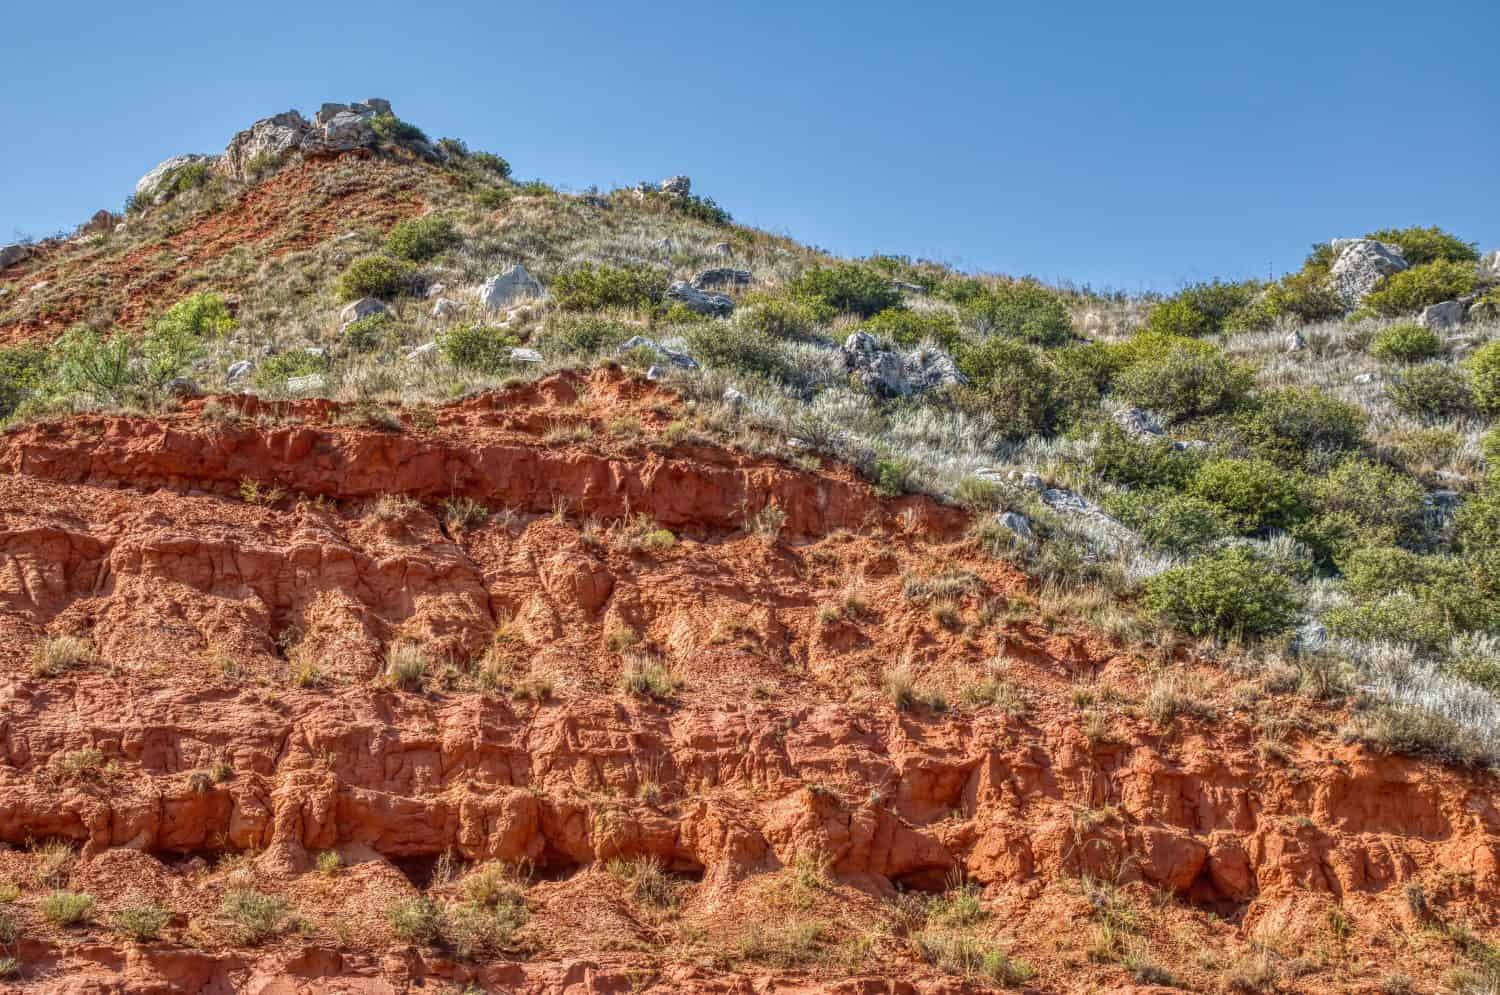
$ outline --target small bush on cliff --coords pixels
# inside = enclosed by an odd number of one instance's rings
[[[1429,362],[1407,367],[1390,374],[1385,385],[1385,395],[1399,411],[1413,417],[1431,421],[1448,419],[1473,414],[1475,407],[1475,398],[1471,384],[1472,380],[1463,370],[1442,362]]]
[[[288,909],[287,903],[283,899],[249,888],[237,888],[227,893],[221,903],[220,911],[228,926],[230,935],[236,943],[253,946],[261,943],[279,934],[286,924]]]
[[[145,942],[156,939],[171,920],[171,911],[154,901],[134,896],[112,916],[114,925],[123,934],[138,942]]]
[[[1057,293],[1033,281],[1023,280],[990,286],[961,305],[962,316],[982,333],[1016,338],[1041,346],[1061,346],[1067,342],[1071,334],[1071,321],[1061,298]]]
[[[409,642],[397,642],[392,645],[388,653],[385,674],[393,686],[410,691],[418,691],[422,689],[429,667],[429,662],[425,653],[420,646]]]
[[[662,700],[672,697],[682,685],[682,681],[668,665],[655,657],[645,653],[632,652],[626,654],[624,671],[622,677],[622,687],[626,692],[634,695]]]
[[[1407,262],[1414,266],[1441,260],[1457,262],[1475,262],[1479,257],[1476,244],[1465,242],[1435,226],[1425,228],[1413,227],[1402,229],[1384,229],[1371,233],[1365,237],[1399,246]]]
[[[1371,355],[1385,362],[1398,363],[1415,363],[1437,356],[1441,350],[1441,341],[1435,332],[1414,322],[1404,322],[1390,327],[1377,334],[1370,346]]]
[[[89,665],[94,659],[94,651],[91,643],[82,637],[64,634],[44,638],[34,646],[31,658],[31,671],[37,677],[53,677],[68,671]]]
[[[442,914],[437,905],[425,897],[394,900],[387,909],[387,920],[393,934],[404,942],[428,945],[436,943],[441,936]]]
[[[1148,612],[1159,620],[1195,635],[1255,637],[1273,635],[1288,629],[1296,616],[1296,601],[1289,581],[1276,568],[1246,548],[1238,545],[1160,574],[1146,581],[1144,603]]]
[[[94,897],[88,894],[65,891],[58,891],[47,896],[40,901],[38,908],[45,919],[51,924],[58,927],[70,927],[84,924],[91,919],[96,905]]]
[[[445,359],[456,367],[494,375],[510,366],[510,350],[520,343],[514,332],[494,326],[464,323],[450,327],[438,337],[438,346]]]
[[[1245,534],[1263,533],[1272,529],[1286,529],[1306,515],[1301,489],[1292,477],[1274,464],[1262,459],[1224,459],[1207,462],[1197,471],[1190,485],[1190,492],[1224,510]]]
[[[1172,422],[1233,410],[1245,400],[1253,384],[1253,372],[1245,365],[1228,359],[1210,344],[1193,340],[1160,338],[1151,341],[1140,357],[1123,370],[1116,379],[1119,392],[1130,403],[1160,413]]]
[[[428,139],[424,131],[415,125],[405,121],[388,112],[374,116],[369,123],[371,128],[378,137],[389,142],[406,143],[426,143]]]

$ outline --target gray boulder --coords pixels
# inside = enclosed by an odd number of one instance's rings
[[[893,281],[891,285],[893,289],[901,293],[913,296],[926,296],[927,290],[923,286],[901,281]]]
[[[1328,631],[1322,623],[1316,620],[1310,620],[1297,629],[1292,640],[1292,647],[1295,652],[1304,653],[1315,653],[1324,649],[1328,641]]]
[[[673,196],[686,197],[691,193],[691,179],[684,175],[675,175],[662,181],[659,186],[661,192]]]
[[[149,201],[159,204],[165,201],[166,193],[160,189],[173,173],[184,167],[197,163],[214,163],[213,157],[200,154],[184,154],[173,156],[159,164],[139,179],[133,191],[138,201]]]
[[[1299,331],[1293,330],[1283,340],[1283,351],[1287,353],[1293,353],[1303,351],[1307,346],[1306,341]]]
[[[1127,407],[1116,411],[1112,417],[1113,421],[1128,434],[1133,437],[1160,436],[1163,430],[1153,415],[1142,409],[1134,407]]]
[[[540,364],[543,360],[542,355],[534,349],[517,347],[510,350],[509,357],[512,362],[531,364]]]
[[[878,394],[886,396],[908,396],[948,384],[964,384],[968,382],[949,355],[937,348],[920,348],[905,354],[881,347],[879,341],[866,332],[855,332],[848,337],[843,346],[844,365],[862,385]]]
[[[726,389],[722,396],[722,401],[734,410],[738,410],[744,405],[746,398],[744,394],[736,388],[731,386]]]
[[[435,341],[429,341],[414,348],[406,354],[405,359],[411,362],[421,361],[430,358],[435,358],[439,347]]]
[[[236,134],[230,141],[218,164],[220,170],[236,180],[251,180],[251,164],[269,157],[281,157],[302,147],[314,130],[312,125],[295,110],[289,111],[255,122],[251,127]]]
[[[697,369],[700,365],[690,355],[670,349],[653,339],[637,335],[629,339],[618,348],[617,353],[622,355],[643,349],[670,364],[685,369]]]
[[[226,373],[226,379],[228,383],[235,383],[249,376],[254,371],[254,363],[249,360],[240,360],[230,365]]]
[[[200,389],[196,383],[190,379],[183,377],[175,377],[166,382],[164,388],[169,395],[176,397],[187,397],[201,393]]]
[[[356,300],[340,310],[340,321],[342,326],[346,327],[353,322],[379,315],[386,315],[390,313],[389,308],[382,302],[374,298],[367,297]]]
[[[730,242],[725,241],[716,243],[709,248],[709,253],[716,256],[725,257],[733,256],[733,248]]]
[[[680,303],[696,313],[715,317],[726,317],[734,311],[734,301],[726,295],[700,291],[686,281],[675,281],[670,286],[666,294],[668,300]]]
[[[1446,331],[1459,327],[1465,321],[1466,305],[1460,300],[1450,300],[1428,306],[1421,311],[1418,320],[1419,324],[1435,331]]]
[[[436,319],[449,319],[461,315],[461,306],[456,302],[443,296],[436,300],[431,313],[432,317]]]
[[[1500,250],[1494,250],[1480,259],[1479,268],[1481,276],[1490,280],[1500,280]]]
[[[323,390],[326,384],[325,377],[321,374],[310,374],[308,375],[290,378],[285,382],[288,392],[296,394],[304,394],[317,392]]]
[[[331,152],[348,151],[373,145],[375,141],[375,134],[369,123],[369,118],[350,111],[345,111],[337,114],[324,125],[319,143],[322,149]]]
[[[8,268],[32,257],[37,251],[33,245],[17,243],[0,247],[0,269]]]
[[[1382,278],[1410,267],[1398,246],[1371,239],[1335,239],[1332,244],[1337,257],[1331,269],[1331,278],[1334,291],[1346,308],[1351,309],[1358,306]]]
[[[1032,538],[1033,532],[1030,520],[1025,516],[1015,512],[1007,511],[996,517],[999,525],[1021,538]]]
[[[1354,377],[1352,382],[1356,385],[1363,386],[1375,383],[1380,380],[1380,374],[1372,372],[1358,374]]]
[[[479,289],[479,303],[488,310],[494,311],[510,307],[522,301],[542,297],[543,291],[541,284],[517,263],[502,273],[490,277]]]
[[[716,267],[702,270],[692,278],[691,287],[697,290],[709,290],[725,288],[746,288],[752,283],[753,277],[749,271],[727,267]]]

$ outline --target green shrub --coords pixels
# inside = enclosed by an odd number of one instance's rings
[[[1286,471],[1265,459],[1229,459],[1212,460],[1202,465],[1192,479],[1190,489],[1193,494],[1223,509],[1241,532],[1258,535],[1272,529],[1285,529],[1299,521],[1306,514],[1301,489]]]
[[[1414,313],[1428,306],[1465,295],[1475,288],[1477,277],[1474,266],[1470,263],[1439,260],[1385,276],[1365,300],[1361,310],[1392,317]]]
[[[367,255],[355,260],[339,278],[337,290],[340,301],[351,301],[366,297],[389,299],[411,292],[415,287],[419,273],[416,267],[409,262],[384,255]]]
[[[1402,549],[1373,547],[1353,550],[1343,564],[1346,590],[1353,602],[1328,612],[1325,619],[1331,631],[1354,638],[1409,643],[1431,652],[1443,649],[1455,632],[1491,628],[1497,621],[1496,603],[1492,598],[1476,597],[1470,565],[1454,557],[1416,554]]]
[[[593,311],[614,308],[639,312],[654,310],[663,301],[668,284],[667,276],[660,271],[644,267],[616,267],[589,263],[557,276],[549,289],[556,306],[567,311]]]
[[[1385,395],[1398,410],[1409,416],[1431,420],[1444,420],[1474,413],[1475,399],[1472,387],[1472,369],[1467,377],[1464,370],[1442,362],[1430,362],[1401,369],[1388,375],[1384,390]],[[1500,382],[1496,382],[1497,398],[1500,398]]]
[[[230,934],[235,942],[245,945],[257,945],[279,934],[285,925],[288,909],[286,901],[250,888],[236,888],[227,893],[221,903],[220,912],[227,922]]]
[[[263,389],[283,387],[288,379],[323,372],[327,366],[326,357],[305,349],[294,349],[266,358],[256,370],[255,384]]]
[[[1342,453],[1358,448],[1363,438],[1366,416],[1357,406],[1339,400],[1318,387],[1290,386],[1269,391],[1259,397],[1254,410],[1245,419],[1245,435],[1257,454],[1285,465],[1318,468],[1328,465]]]
[[[1475,351],[1464,363],[1476,407],[1486,415],[1493,416],[1500,414],[1500,339],[1487,343]]]
[[[1071,320],[1060,295],[1030,279],[989,286],[962,304],[961,311],[965,319],[982,333],[1012,337],[1043,346],[1057,346],[1065,344],[1072,336]]]
[[[1151,350],[1123,370],[1116,379],[1119,392],[1130,403],[1159,413],[1174,423],[1196,417],[1234,410],[1245,400],[1253,383],[1253,373],[1248,366],[1229,360],[1210,344],[1177,338],[1159,351]]]
[[[805,339],[814,335],[820,326],[833,317],[834,312],[821,302],[798,298],[760,294],[755,294],[742,298],[734,314],[734,322],[747,330],[775,338]]]
[[[687,327],[683,335],[689,351],[700,363],[712,368],[731,369],[776,380],[790,381],[795,374],[777,348],[775,340],[744,327],[716,324]]]
[[[1479,585],[1488,597],[1500,597],[1500,490],[1491,479],[1481,493],[1469,497],[1460,504],[1455,516],[1455,547],[1473,567]]]
[[[1473,262],[1479,259],[1476,243],[1467,243],[1435,226],[1426,228],[1412,227],[1401,229],[1385,229],[1371,233],[1365,237],[1399,246],[1407,262],[1414,266],[1441,260],[1457,262]]]
[[[1197,460],[1189,454],[1177,451],[1166,441],[1134,438],[1117,424],[1110,422],[1101,428],[1092,458],[1093,472],[1101,478],[1110,482],[1136,488],[1167,487],[1177,489],[1185,486],[1192,477],[1197,467]]]
[[[591,315],[554,315],[549,318],[542,336],[543,342],[551,348],[564,353],[593,355],[622,343],[632,336],[633,331],[630,327],[607,318]]]
[[[50,924],[60,927],[78,926],[88,922],[92,917],[95,907],[95,899],[90,894],[65,891],[56,891],[42,899],[38,905],[39,911]]]
[[[143,899],[130,901],[113,914],[113,921],[118,930],[138,942],[144,942],[156,939],[171,920],[171,912],[165,907],[155,902]]]
[[[23,401],[41,388],[51,365],[47,348],[34,344],[22,344],[0,348],[0,419],[9,418]]]
[[[371,128],[378,137],[386,141],[401,143],[424,143],[428,141],[426,134],[418,127],[402,120],[390,113],[375,115],[369,122]]]
[[[153,323],[153,330],[159,334],[178,335],[195,339],[213,339],[231,331],[236,324],[223,297],[209,291],[193,293],[177,302]]]
[[[1189,286],[1171,298],[1156,305],[1148,314],[1145,324],[1146,330],[1162,334],[1194,338],[1222,332],[1229,317],[1253,304],[1259,288],[1254,282],[1228,283],[1216,281]]]
[[[836,313],[849,313],[868,318],[900,303],[900,293],[892,287],[890,279],[874,268],[865,264],[840,262],[812,267],[801,274],[788,285],[788,292],[791,296],[826,306]]]
[[[393,934],[404,942],[420,944],[434,944],[441,936],[442,918],[440,909],[430,899],[420,897],[394,900],[387,909],[388,923]]]
[[[906,493],[913,468],[909,462],[894,456],[886,455],[876,459],[871,474],[875,492],[882,497],[895,497]]]
[[[350,352],[359,353],[370,352],[399,340],[399,325],[390,314],[380,313],[356,320],[345,326],[340,334],[341,341]]]
[[[706,224],[718,226],[729,224],[733,219],[731,213],[716,203],[712,198],[694,195],[683,197],[671,197],[670,201],[674,209],[679,213]]]
[[[1153,548],[1177,555],[1189,555],[1208,548],[1230,534],[1231,529],[1222,512],[1212,503],[1192,494],[1169,494],[1139,523],[1138,529],[1144,541]]]
[[[510,163],[502,157],[496,154],[485,152],[473,152],[468,155],[467,161],[489,172],[502,179],[510,177],[512,171]]]
[[[386,251],[396,257],[416,263],[424,262],[438,255],[458,243],[459,235],[451,220],[441,215],[431,214],[422,217],[404,220],[396,224],[389,233],[385,245]]]
[[[1018,439],[1037,433],[1050,433],[1055,427],[1058,414],[1055,395],[1056,375],[1034,347],[1007,338],[991,337],[973,345],[960,345],[956,362],[973,385],[958,393],[962,406],[994,415],[1001,431],[1009,438]]]
[[[1198,636],[1251,637],[1274,635],[1289,628],[1295,620],[1298,606],[1289,580],[1272,565],[1243,546],[1234,546],[1155,576],[1145,583],[1144,604],[1148,612],[1159,620]]]
[[[1384,362],[1401,363],[1414,363],[1433,358],[1441,352],[1441,342],[1435,331],[1413,322],[1407,322],[1392,326],[1378,333],[1372,342],[1369,350],[1372,356]]]
[[[1264,296],[1264,305],[1273,315],[1307,323],[1334,319],[1342,315],[1344,310],[1342,302],[1328,281],[1328,269],[1325,264],[1322,268],[1308,269],[1287,276],[1267,287]]]
[[[493,326],[470,324],[459,324],[450,327],[440,334],[437,340],[440,351],[448,362],[458,367],[494,375],[509,367],[510,350],[519,344],[519,339],[512,331]]]
[[[132,366],[132,354],[130,339],[121,333],[106,338],[93,329],[83,325],[76,325],[69,329],[53,343],[54,387],[63,394],[81,393],[99,400],[122,400],[137,383]]]
[[[1394,469],[1351,455],[1317,481],[1313,486],[1314,501],[1321,512],[1346,515],[1357,527],[1356,539],[1359,545],[1407,545],[1416,543],[1422,536],[1425,490],[1416,480]]]
[[[915,346],[926,340],[932,340],[946,350],[952,350],[959,339],[960,332],[956,318],[952,313],[943,310],[915,311],[900,307],[885,309],[865,322],[863,330],[875,336],[889,340],[908,348]]]

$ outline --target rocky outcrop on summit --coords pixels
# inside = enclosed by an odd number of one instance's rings
[[[1337,257],[1331,269],[1333,290],[1346,308],[1356,308],[1385,276],[1410,268],[1399,246],[1370,239],[1335,239],[1331,243]]]
[[[214,163],[216,158],[201,154],[181,154],[175,155],[160,163],[139,179],[134,189],[134,195],[138,202],[162,203],[166,198],[167,192],[164,188],[171,177],[183,168],[198,163]]]
[[[277,159],[301,148],[313,133],[313,126],[296,110],[289,111],[255,122],[251,127],[236,134],[231,140],[218,164],[220,170],[235,179],[246,180],[253,178],[254,168],[270,159]]]

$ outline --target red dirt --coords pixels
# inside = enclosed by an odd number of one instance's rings
[[[54,338],[74,323],[88,319],[103,319],[132,329],[197,288],[191,275],[233,250],[246,248],[257,264],[310,247],[344,231],[367,226],[381,231],[423,210],[422,200],[411,190],[411,167],[401,161],[352,155],[331,158],[298,160],[265,180],[240,190],[225,208],[195,217],[186,227],[117,256],[74,242],[48,243],[36,258],[4,272],[24,288],[47,284],[29,307],[10,312],[9,321],[0,316],[0,343]],[[245,289],[228,280],[214,288],[231,296]]]
[[[1188,660],[1172,665],[1216,717],[1153,722],[1138,705],[1153,681],[1148,664],[1079,625],[1047,620],[1023,577],[967,540],[964,515],[920,497],[884,502],[842,466],[811,472],[665,435],[679,405],[651,385],[604,370],[411,413],[401,433],[351,426],[351,412],[321,401],[265,406],[250,398],[197,399],[164,418],[86,416],[16,429],[0,439],[0,841],[0,879],[21,883],[18,992],[386,992],[433,991],[951,992],[981,989],[917,959],[899,929],[900,891],[941,892],[963,876],[983,889],[983,933],[1035,966],[1034,991],[1154,991],[1142,955],[1194,990],[1226,990],[1245,964],[1275,963],[1281,991],[1376,991],[1396,971],[1428,990],[1464,959],[1440,923],[1493,932],[1500,889],[1500,821],[1493,778],[1343,745],[1315,724],[1267,751],[1253,713],[1306,711],[1298,699],[1232,696],[1226,673]],[[531,866],[530,917],[510,952],[472,960],[393,937],[385,913],[394,897],[457,895],[432,863],[445,853],[467,868],[494,861]],[[226,889],[251,886],[286,897],[305,926],[254,947],[235,942],[219,909]],[[39,840],[79,845],[66,885],[100,900],[94,925],[64,929],[42,919]],[[951,703],[989,674],[1012,683],[1026,707],[894,708],[881,674],[904,660],[921,691],[943,690]],[[822,924],[814,958],[794,965],[748,954],[745,937],[794,922]],[[650,856],[675,877],[676,910],[646,909],[608,862]],[[29,657],[44,634],[85,635],[99,660],[55,677],[34,676]],[[162,940],[136,945],[109,928],[111,912],[148,895],[174,912]],[[665,661],[683,683],[663,702],[618,691],[626,655]],[[386,651],[403,640],[424,645],[432,662],[424,691],[395,690],[381,676]],[[947,612],[906,594],[910,579],[969,572]],[[497,514],[475,527],[444,521],[442,500],[470,496]],[[786,519],[774,541],[744,526],[773,503]],[[1110,900],[1130,906],[1118,943],[1099,939]],[[559,425],[591,427],[592,440],[547,446],[542,436]],[[639,515],[676,533],[676,543],[643,543]],[[322,670],[322,686],[296,687],[291,673],[309,659]],[[259,505],[239,498],[243,480],[285,493]],[[481,656],[499,688],[480,690],[468,669]],[[321,851],[342,855],[336,876],[314,869]],[[1081,688],[1115,706],[1081,708]]]

